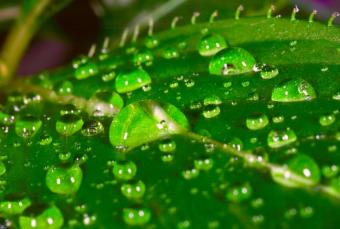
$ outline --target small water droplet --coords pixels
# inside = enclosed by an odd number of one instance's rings
[[[246,125],[248,129],[253,130],[257,130],[262,129],[268,125],[269,121],[267,115],[263,114],[257,114],[259,115],[254,115],[246,119]]]
[[[56,122],[56,131],[60,134],[66,136],[70,136],[79,131],[82,127],[84,123],[82,118],[80,116],[73,114],[65,114],[67,115],[62,115],[60,119]]]
[[[122,161],[120,162],[115,162],[112,171],[113,174],[117,179],[127,181],[133,179],[137,172],[137,167],[135,163],[131,161]]]
[[[122,184],[121,189],[122,194],[127,198],[130,199],[138,199],[142,198],[145,192],[145,185],[142,181],[138,181],[133,183],[128,183]]]
[[[126,208],[124,209],[123,210],[123,219],[125,223],[131,226],[139,226],[147,224],[150,221],[151,217],[151,211],[147,208]]]
[[[297,139],[297,137],[295,133],[292,129],[287,129],[285,130],[273,130],[269,132],[267,139],[268,146],[272,148],[279,148],[290,144],[296,141]]]

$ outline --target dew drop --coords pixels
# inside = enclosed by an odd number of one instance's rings
[[[144,43],[147,48],[151,49],[156,47],[157,45],[158,47],[159,41],[159,40],[153,36],[147,36],[145,39]]]
[[[104,128],[103,124],[99,121],[95,120],[88,120],[90,121],[86,121],[83,126],[81,132],[82,135],[88,137],[96,136],[97,135],[104,132]]]
[[[221,111],[219,106],[211,105],[209,105],[205,107],[202,113],[204,117],[208,119],[213,118],[219,115]]]
[[[331,114],[326,114],[328,115],[323,115],[319,118],[319,122],[321,126],[327,126],[331,125],[335,122],[336,118],[335,115]]]
[[[226,195],[226,199],[232,202],[239,203],[247,200],[251,198],[252,194],[252,187],[248,184],[243,184],[243,185],[232,187],[227,191]]]
[[[247,51],[241,48],[229,48],[220,51],[214,55],[210,61],[209,66],[209,73],[213,75],[229,75],[240,74],[249,72],[253,71],[254,65],[255,67],[256,62],[253,56]]]
[[[130,92],[143,87],[144,86],[151,83],[151,78],[149,74],[145,71],[140,68],[133,71],[125,73],[120,73],[117,77],[115,81],[115,87],[118,93],[125,93]]]
[[[314,185],[318,183],[320,179],[320,171],[318,166],[314,160],[307,155],[303,154],[298,154],[288,161],[287,168],[274,168],[271,170],[271,174],[274,180],[275,181],[285,186],[290,187],[302,187],[306,185]],[[298,174],[299,178],[293,178],[297,176]]]
[[[262,79],[271,79],[275,77],[279,74],[279,70],[275,67],[267,65],[265,65],[261,67],[261,71],[260,74]]]
[[[227,45],[225,41],[224,37],[218,34],[208,34],[204,36],[203,36],[199,42],[198,45],[198,51],[201,56],[212,56],[224,49],[227,48]]]
[[[115,162],[115,163],[112,170],[113,175],[119,180],[122,180],[127,181],[133,179],[136,174],[137,170],[137,168],[136,164],[132,161],[123,161],[119,162]]]
[[[290,80],[288,81],[284,81],[278,85],[273,89],[271,97],[272,101],[281,102],[293,102],[308,101],[316,98],[316,93],[314,89],[311,84],[310,84],[305,80],[299,78],[297,79]]]
[[[160,143],[159,143],[158,147],[161,152],[166,153],[170,153],[175,151],[176,147],[176,142],[174,140],[170,139],[166,139],[164,140]]]
[[[169,48],[165,48],[162,55],[164,57],[162,58],[169,59],[174,59],[179,57],[179,53],[176,48],[172,47],[167,47]]]
[[[139,52],[135,54],[134,53],[133,60],[134,64],[138,66],[145,64],[147,66],[148,66],[152,65],[154,57],[153,56],[152,52],[148,51],[143,51],[145,52]]]
[[[97,66],[94,62],[90,61],[87,62],[78,66],[75,71],[75,78],[79,80],[85,79],[92,76],[96,75],[99,71],[98,67]]]
[[[290,129],[285,129],[287,130],[273,130],[269,132],[267,139],[267,143],[270,148],[279,148],[290,144],[296,141],[297,139],[297,137],[294,131]]]
[[[0,214],[3,215],[17,215],[22,214],[25,210],[27,208],[31,205],[31,200],[28,198],[21,198],[23,199],[9,200],[4,200],[0,202]]]
[[[146,224],[150,221],[151,217],[151,211],[147,208],[126,208],[124,209],[123,210],[123,219],[126,224],[132,226],[141,226]]]
[[[77,192],[82,182],[83,173],[80,167],[76,165],[73,166],[68,168],[60,167],[56,167],[54,166],[50,168],[47,172],[45,181],[47,186],[51,192],[59,194],[72,194]]]
[[[42,125],[42,121],[38,119],[31,115],[27,115],[16,121],[15,126],[15,131],[17,135],[23,138],[30,138],[32,137],[38,132]]]
[[[192,168],[184,170],[182,173],[182,177],[183,175],[184,179],[189,180],[193,179],[197,177],[198,177],[199,173],[199,170],[194,167],[192,167]]]
[[[56,131],[60,134],[66,136],[70,136],[79,131],[82,127],[84,123],[82,118],[80,116],[73,114],[65,114],[67,115],[62,115],[60,119],[56,122]]]
[[[64,219],[61,211],[55,206],[51,206],[43,211],[42,213],[36,216],[30,216],[32,215],[26,216],[20,216],[19,218],[19,222],[20,228],[25,229],[57,229],[62,228],[62,227],[64,223]]]
[[[213,166],[213,160],[210,158],[207,157],[205,158],[198,159],[194,161],[195,168],[199,170],[206,171],[210,170]]]
[[[258,115],[254,115],[246,119],[246,125],[248,129],[253,130],[257,130],[262,129],[268,125],[269,121],[268,116],[264,114],[260,114]]]
[[[142,181],[138,181],[134,183],[127,183],[122,185],[121,187],[121,191],[124,196],[129,199],[138,199],[142,198],[145,192],[145,185]]]

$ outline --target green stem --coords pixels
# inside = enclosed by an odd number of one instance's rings
[[[44,11],[51,1],[52,0],[39,0],[33,8],[25,18],[19,18],[9,33],[4,44],[3,49],[0,56],[0,85],[3,85],[9,82],[12,76],[14,75],[18,65],[24,53],[34,34],[38,24],[40,22],[39,17]]]
[[[248,167],[261,168],[270,171],[278,171],[289,174],[290,181],[305,185],[301,188],[312,188],[316,190],[319,190],[324,193],[337,199],[340,199],[340,193],[336,192],[333,188],[325,185],[319,184],[316,185],[309,180],[283,166],[271,163],[265,160],[261,157],[258,157],[250,152],[240,151],[234,148],[229,145],[201,135],[188,131],[182,131],[181,134],[193,140],[200,142],[209,143],[214,145],[223,152],[238,157],[242,159],[246,162]]]

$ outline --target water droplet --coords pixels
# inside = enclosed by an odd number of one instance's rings
[[[254,65],[255,67],[256,62],[253,56],[247,51],[241,48],[229,48],[221,51],[214,55],[210,61],[209,66],[209,73],[213,75],[229,75],[240,74],[253,71]]]
[[[325,178],[330,178],[334,177],[338,174],[340,170],[338,165],[332,164],[334,165],[328,166],[323,166],[322,168],[322,172],[323,176],[327,177]]]
[[[248,129],[253,130],[257,130],[262,129],[268,125],[269,121],[267,115],[263,114],[258,114],[260,115],[254,115],[246,119],[246,125]]]
[[[198,44],[198,51],[201,56],[210,56],[214,55],[220,51],[228,47],[225,41],[224,37],[218,34],[209,34],[202,37]]]
[[[28,198],[21,198],[23,199],[9,200],[5,200],[0,202],[0,214],[3,215],[17,215],[22,214],[25,210],[27,208],[31,205],[31,200]]]
[[[6,173],[6,168],[5,164],[1,161],[0,162],[0,176],[1,176]]]
[[[60,134],[66,136],[70,136],[72,135],[81,129],[84,123],[82,118],[80,116],[72,114],[68,114],[61,116],[61,117],[56,123],[56,131]]]
[[[164,153],[163,155],[162,153],[161,160],[164,162],[169,162],[173,161],[174,155],[171,153]]]
[[[42,121],[38,119],[31,115],[27,115],[19,119],[15,124],[15,131],[17,135],[23,138],[30,138],[34,136],[39,130],[41,128],[42,122]]]
[[[145,185],[142,181],[138,181],[136,182],[131,184],[129,183],[123,184],[121,187],[121,191],[124,196],[129,199],[138,199],[142,198],[145,192]]]
[[[297,139],[297,137],[294,131],[290,129],[285,129],[287,130],[280,130],[282,131],[274,130],[270,131],[267,138],[267,142],[269,147],[273,148],[277,148],[285,146],[290,144],[296,141]]]
[[[210,170],[213,166],[213,160],[210,158],[207,157],[205,158],[198,159],[194,161],[195,168],[199,170],[206,171]]]
[[[20,228],[25,229],[58,229],[63,227],[64,221],[62,213],[57,207],[53,206],[51,206],[43,211],[42,213],[37,216],[30,216],[32,215],[26,216],[20,216],[19,219]]]
[[[117,179],[127,181],[133,179],[136,174],[137,170],[137,168],[136,164],[132,161],[123,161],[119,162],[115,162],[112,171],[113,174]]]
[[[74,74],[75,74],[76,79],[80,80],[85,79],[92,76],[96,75],[99,71],[98,67],[97,66],[94,62],[90,61],[87,62],[78,66],[76,69]]]
[[[336,119],[335,115],[331,114],[326,114],[328,115],[323,115],[319,118],[319,122],[321,126],[328,126],[334,123]]]
[[[171,139],[166,139],[162,141],[158,146],[160,151],[164,153],[170,153],[175,151],[176,147],[176,142]]]
[[[190,126],[184,114],[176,107],[170,104],[158,104],[152,101],[143,101],[130,104],[122,109],[114,118],[110,127],[110,141],[113,146],[119,149],[120,148],[128,150],[147,143],[153,141],[161,139],[168,138],[173,134],[177,134]]]
[[[145,52],[139,52],[135,54],[134,53],[133,61],[135,65],[139,66],[143,64],[146,64],[144,65],[148,66],[152,65],[154,57],[153,56],[152,52],[148,51],[143,51]]]
[[[73,90],[73,84],[69,81],[64,81],[59,87],[57,90],[60,95],[67,95],[72,94]]]
[[[130,92],[143,87],[144,86],[151,83],[151,79],[148,73],[142,69],[137,69],[135,70],[130,72],[124,73],[120,73],[117,77],[115,83],[115,87],[118,93],[125,93]]]
[[[205,118],[213,118],[219,115],[221,111],[219,106],[211,105],[205,107],[203,112],[202,113]]]
[[[183,175],[184,179],[189,180],[193,179],[197,177],[198,177],[199,173],[199,170],[194,167],[192,167],[192,168],[184,170],[182,173],[182,177]]]
[[[147,48],[151,49],[156,47],[157,45],[158,47],[159,41],[159,40],[153,36],[147,36],[145,39],[144,43]]]
[[[290,187],[299,187],[299,186],[303,187],[307,185],[314,185],[318,183],[320,179],[320,171],[318,166],[314,160],[310,157],[304,154],[298,154],[288,161],[287,168],[274,168],[271,170],[271,174],[274,180],[279,183],[285,186]],[[300,176],[297,179],[296,176]]]
[[[147,224],[150,221],[151,217],[151,211],[147,208],[126,208],[124,209],[123,210],[123,219],[125,223],[131,226],[139,226]]]
[[[104,128],[103,124],[99,121],[94,120],[90,120],[86,122],[85,122],[82,128],[81,133],[83,136],[90,137],[95,136],[99,134],[104,132]]]
[[[261,67],[261,72],[260,74],[262,79],[271,79],[275,77],[279,74],[279,70],[275,67],[267,65],[265,65]]]
[[[76,193],[78,190],[82,182],[83,173],[80,167],[76,165],[68,168],[60,167],[56,167],[54,166],[50,168],[47,172],[45,181],[47,186],[51,192],[59,194],[69,194]]]
[[[252,187],[248,184],[243,184],[243,185],[232,187],[227,191],[226,195],[226,199],[232,202],[239,203],[247,200],[251,198],[252,194]]]
[[[176,48],[170,47],[166,48],[165,48],[163,52],[163,57],[166,59],[172,59],[177,58],[179,57],[179,53]]]
[[[222,102],[222,100],[220,99],[221,98],[215,95],[214,95],[212,96],[211,96],[207,98],[205,98],[203,104],[205,105],[203,106],[216,105],[220,105]]]
[[[116,75],[117,74],[113,71],[112,71],[108,73],[107,73],[103,75],[102,74],[102,79],[104,82],[108,82],[114,79]]]
[[[311,84],[310,84],[305,80],[299,78],[297,79],[290,80],[288,81],[284,81],[277,86],[273,89],[271,97],[272,101],[283,102],[291,102],[308,101],[316,98],[316,93],[314,89]]]
[[[51,136],[49,134],[45,133],[44,133],[40,136],[39,143],[39,144],[43,146],[48,145],[53,142],[51,141],[53,140]]]

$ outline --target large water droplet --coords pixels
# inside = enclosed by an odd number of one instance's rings
[[[275,181],[283,185],[290,187],[299,187],[299,186],[303,187],[307,185],[314,185],[318,183],[320,179],[320,171],[318,166],[314,160],[310,157],[304,154],[298,154],[288,161],[286,168],[276,167],[272,168],[271,173],[272,176]]]
[[[157,140],[164,138],[168,138],[173,134],[177,134],[188,129],[189,124],[184,114],[176,107],[170,104],[160,105],[152,101],[144,101],[131,104],[123,108],[114,118],[110,127],[110,142],[114,147],[124,149],[129,149]]]
[[[209,64],[209,73],[213,75],[229,75],[240,74],[253,71],[254,65],[255,67],[256,62],[253,56],[247,51],[241,48],[229,48],[221,51],[214,55]]]
[[[305,80],[298,78],[299,79],[288,80],[290,81],[285,81],[281,83],[274,88],[272,92],[271,98],[273,101],[282,102],[291,102],[308,101],[316,98],[316,93],[314,89],[311,84],[310,84]]]
[[[206,171],[210,170],[213,166],[213,160],[211,158],[205,157],[206,158],[201,158],[194,161],[195,168],[199,170]]]
[[[209,34],[202,37],[198,44],[198,51],[201,56],[211,56],[215,54],[223,49],[227,48],[227,45],[225,41],[224,37],[218,34]]]
[[[50,191],[51,191],[58,194],[69,194],[76,193],[81,185],[83,173],[80,167],[75,165],[69,168],[57,167],[51,167],[47,172],[45,182],[46,180],[46,184]]]
[[[151,78],[147,72],[140,68],[133,71],[125,73],[120,73],[117,77],[115,81],[115,87],[118,93],[125,93],[133,91],[151,83]]]

